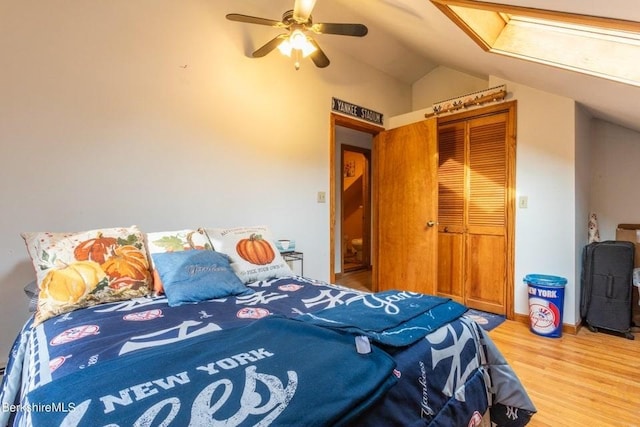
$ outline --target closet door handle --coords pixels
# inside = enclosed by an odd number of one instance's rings
[[[426,225],[428,226],[426,227],[432,227],[436,225],[437,224],[433,221],[431,220],[429,221],[428,221]]]

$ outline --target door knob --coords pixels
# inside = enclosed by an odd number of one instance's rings
[[[430,220],[431,221],[428,221],[426,225],[429,227],[433,227],[436,223],[434,221]]]

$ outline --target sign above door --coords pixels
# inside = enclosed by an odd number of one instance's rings
[[[383,114],[339,99],[332,96],[332,111],[344,114],[376,124],[382,126],[383,124]]]

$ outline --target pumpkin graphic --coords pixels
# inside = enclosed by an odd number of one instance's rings
[[[243,239],[238,242],[236,246],[236,251],[240,257],[252,264],[260,265],[264,265],[268,264],[274,260],[275,254],[269,242],[263,239],[261,235],[253,233],[248,239]]]
[[[103,237],[102,233],[99,232],[96,238],[87,240],[79,244],[74,250],[74,257],[79,261],[84,261],[89,260],[94,261],[100,264],[104,263],[107,255],[110,249],[117,244],[117,239],[112,237]]]
[[[95,288],[106,276],[99,264],[93,261],[79,261],[70,264],[63,268],[50,270],[43,280],[39,297],[44,300],[52,300],[57,303],[75,303],[81,299]]]
[[[132,245],[124,245],[114,249],[111,257],[102,264],[102,268],[113,282],[117,282],[119,288],[126,284],[130,284],[135,281],[148,280],[150,276],[149,265],[146,256],[136,247]]]

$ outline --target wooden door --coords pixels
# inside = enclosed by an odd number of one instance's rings
[[[466,193],[465,179],[467,170],[465,163],[466,159],[465,148],[466,122],[456,122],[455,123],[439,126],[438,133],[439,159],[438,182],[438,196],[439,200],[438,209],[438,281],[437,294],[451,298],[464,304],[464,289],[463,284],[465,229],[464,217]]]
[[[377,290],[400,289],[435,294],[437,278],[437,182],[437,123],[435,118],[380,133],[374,140],[374,190],[375,256],[373,273],[376,278]]]
[[[506,314],[507,208],[507,143],[507,113],[501,113],[468,121],[468,170],[466,216],[467,231],[465,253],[465,304],[478,309],[500,314]]]
[[[454,117],[440,123],[438,130],[439,152],[439,189],[438,284],[437,293],[454,299],[470,307],[501,314],[512,316],[513,258],[513,201],[515,146],[515,104],[509,104],[478,112],[476,117],[469,113],[459,118]]]

